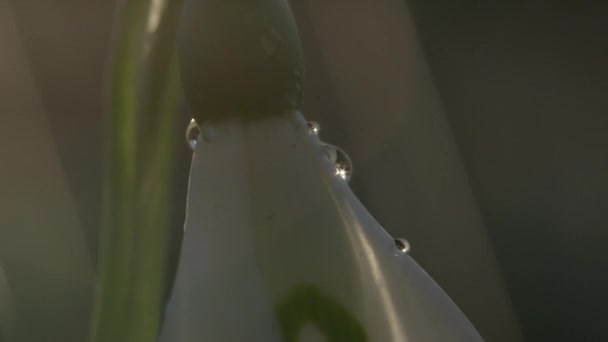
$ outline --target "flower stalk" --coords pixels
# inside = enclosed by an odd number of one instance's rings
[[[104,185],[104,210],[98,279],[91,334],[91,342],[151,342],[157,339],[162,313],[168,254],[168,240],[172,212],[171,196],[173,185],[174,160],[176,144],[182,141],[176,136],[177,106],[180,96],[178,70],[174,44],[180,8],[180,0],[125,0],[120,3],[116,20],[113,44],[114,49],[110,60],[108,78],[107,155]]]

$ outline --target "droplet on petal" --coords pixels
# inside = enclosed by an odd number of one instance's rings
[[[314,135],[318,135],[320,130],[320,125],[318,122],[314,121],[309,121],[307,124],[309,131],[309,133]]]
[[[200,130],[197,123],[195,119],[191,119],[191,120],[186,130],[186,141],[190,147],[192,151],[194,151],[196,147],[197,143],[197,140],[200,133]]]
[[[401,252],[404,253],[409,253],[411,246],[410,248],[410,243],[406,239],[400,238],[398,238],[394,240],[396,248]]]
[[[338,147],[333,145],[327,144],[323,144],[323,149],[326,156],[336,167],[336,175],[340,177],[348,182],[352,175],[353,169],[352,162],[348,154]]]

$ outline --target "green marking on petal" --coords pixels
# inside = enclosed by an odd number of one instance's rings
[[[327,337],[329,342],[341,342],[345,341],[356,342],[367,342],[367,337],[364,328],[354,316],[342,305],[328,295],[321,292],[319,288],[315,286],[302,286],[294,289],[289,294],[276,308],[276,312],[279,319],[280,326],[286,342],[296,342],[300,332],[306,324],[313,324]]]

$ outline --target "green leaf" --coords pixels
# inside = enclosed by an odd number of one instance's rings
[[[181,1],[163,0],[124,0],[119,8],[117,19],[113,53],[109,69],[108,133],[107,156],[104,189],[104,220],[97,293],[91,340],[95,342],[139,342],[156,341],[162,312],[170,226],[174,158],[176,145],[180,139],[174,135],[177,122],[177,105],[180,91],[174,43]]]

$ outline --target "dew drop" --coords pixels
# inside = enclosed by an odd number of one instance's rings
[[[335,165],[336,169],[336,175],[349,182],[353,171],[352,162],[348,154],[338,147],[333,145],[327,144],[323,144],[323,150],[327,158]]]
[[[307,122],[308,129],[310,134],[317,135],[319,134],[320,129],[320,125],[318,122],[314,121],[311,121]]]
[[[410,243],[406,239],[400,238],[398,238],[394,240],[396,248],[401,252],[404,253],[409,253],[410,251]]]
[[[192,151],[194,151],[196,147],[197,143],[198,135],[199,137],[200,132],[199,128],[195,119],[191,119],[191,120],[186,130],[186,141],[190,147]]]

